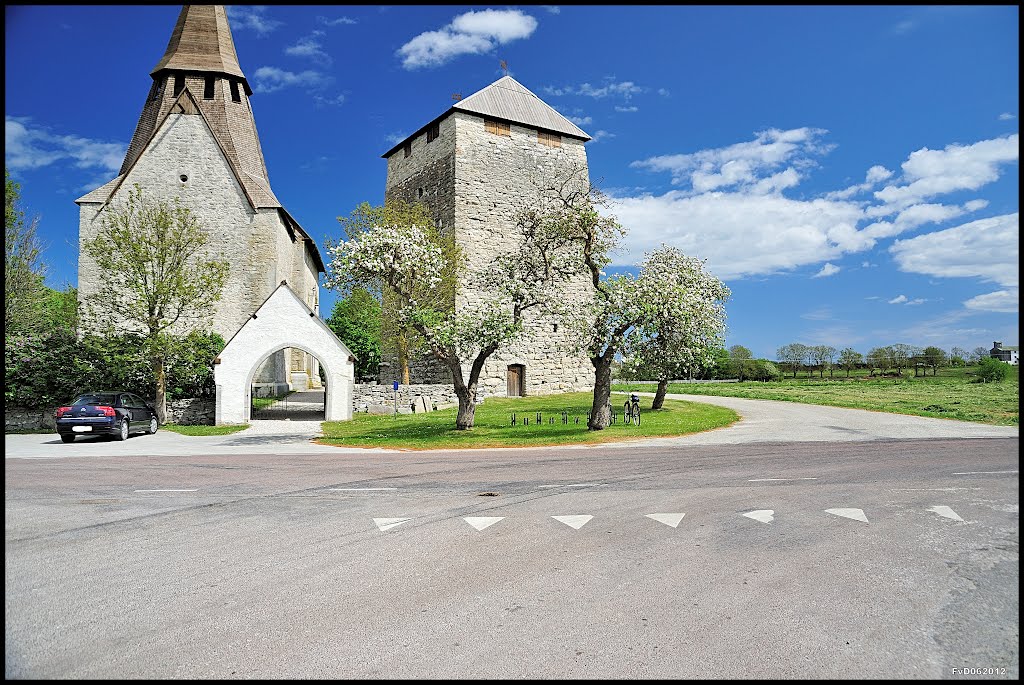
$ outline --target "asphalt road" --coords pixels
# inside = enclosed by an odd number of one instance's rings
[[[5,674],[7,678],[582,678],[898,678],[1017,678],[1019,674],[1019,439],[1016,432],[987,437],[987,427],[943,421],[936,437],[888,437],[901,421],[910,433],[927,430],[917,419],[872,413],[805,413],[800,440],[770,435],[774,404],[744,400],[744,421],[764,421],[756,432],[737,426],[666,444],[444,452],[345,450],[310,445],[300,425],[291,433],[241,433],[215,444],[162,432],[117,443],[46,444],[50,436],[7,436],[5,519]],[[808,439],[832,431],[848,439]]]

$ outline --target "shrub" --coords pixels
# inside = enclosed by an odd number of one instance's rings
[[[743,362],[745,367],[744,372],[745,379],[760,381],[766,381],[777,380],[781,377],[781,373],[777,366],[771,361],[764,359],[758,359],[754,360],[746,360]]]
[[[977,382],[1003,381],[1009,373],[1009,365],[999,360],[990,357],[980,360]]]
[[[29,408],[47,408],[66,402],[83,391],[101,389],[128,389],[150,400],[155,396],[155,380],[141,335],[127,334],[112,336],[88,335],[78,340],[70,331],[57,330],[46,334],[7,336],[5,340],[5,406],[19,406]],[[185,337],[171,338],[166,366],[168,400],[214,395],[215,389],[211,362],[226,344],[220,335],[212,333],[194,333]]]

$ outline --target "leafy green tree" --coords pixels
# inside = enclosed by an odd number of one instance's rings
[[[156,384],[156,410],[162,424],[166,419],[166,360],[170,350],[171,334],[183,335],[196,330],[209,320],[214,305],[220,299],[229,271],[228,261],[207,256],[208,234],[190,210],[176,199],[173,203],[160,199],[151,202],[143,197],[142,188],[136,183],[123,204],[107,206],[97,236],[83,241],[83,250],[97,263],[101,288],[84,302],[85,323],[92,332],[108,327],[142,334]]]
[[[808,357],[809,351],[808,346],[798,343],[791,343],[778,348],[777,353],[779,361],[783,362],[790,366],[793,372],[793,377],[796,378],[797,372],[804,361]]]
[[[871,371],[871,375],[874,375],[874,370],[876,367],[883,376],[887,370],[894,367],[894,353],[890,346],[872,348],[868,353],[866,359]]]
[[[937,375],[937,368],[948,363],[947,356],[944,350],[935,346],[927,346],[922,352],[921,357],[924,363],[933,370],[933,376]]]
[[[381,325],[382,309],[379,301],[365,288],[357,286],[351,288],[347,296],[336,301],[331,314],[326,323],[354,354],[356,358],[356,378],[376,377],[381,361]]]
[[[979,362],[978,379],[981,382],[998,382],[1004,380],[1008,375],[1010,370],[1008,364],[1000,360],[990,357],[986,357]]]
[[[745,361],[752,359],[752,352],[747,348],[741,345],[734,345],[729,348],[729,357],[732,362],[732,367],[741,382],[745,379],[747,369],[749,368]]]
[[[847,371],[848,379],[852,370],[859,367],[863,362],[863,355],[849,347],[843,349],[839,354],[839,366]]]
[[[34,218],[26,222],[25,214],[21,207],[21,186],[11,179],[9,171],[5,167],[5,333],[22,332],[37,330],[42,327],[38,317],[40,302],[44,296],[45,265],[42,260],[43,246],[37,234],[38,219]]]
[[[396,361],[400,380],[404,385],[411,382],[410,363],[415,356],[431,353],[431,347],[409,318],[403,314],[412,306],[439,312],[450,312],[454,306],[461,255],[451,233],[439,230],[427,204],[391,199],[378,206],[363,202],[347,216],[337,218],[350,242],[383,226],[403,230],[431,228],[434,232],[431,238],[433,247],[439,252],[439,263],[425,268],[408,268],[403,275],[403,281],[394,285],[377,277],[345,287],[362,287],[381,301],[381,312],[378,357],[385,352]],[[327,240],[328,251],[341,245]],[[425,277],[429,270],[432,275],[436,270],[438,280]]]
[[[948,360],[949,365],[953,367],[960,367],[965,366],[970,355],[968,351],[961,347],[955,346],[950,349]]]

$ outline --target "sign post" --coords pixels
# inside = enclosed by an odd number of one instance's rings
[[[396,379],[393,383],[394,399],[394,417],[397,418],[397,392],[399,385],[399,383]]]

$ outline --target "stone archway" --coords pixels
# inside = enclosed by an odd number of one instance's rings
[[[354,377],[354,357],[348,349],[327,326],[292,290],[286,282],[282,283],[232,338],[215,361],[214,373],[216,386],[216,425],[249,423],[250,417],[250,387],[257,369],[270,355],[287,348],[302,350],[319,360],[327,379],[324,403],[326,421],[351,420]]]

